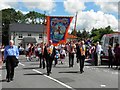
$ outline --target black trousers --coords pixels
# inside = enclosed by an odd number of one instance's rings
[[[95,66],[99,65],[98,64],[97,53],[94,54],[95,61],[94,62]]]
[[[15,63],[16,57],[14,56],[8,56],[6,62],[6,67],[7,73],[6,78],[9,79],[14,77],[14,73]]]
[[[47,72],[48,73],[50,73],[51,72],[53,59],[50,57],[46,59]]]
[[[112,69],[113,63],[113,57],[111,56],[109,56],[109,64],[108,62],[109,67],[111,67]]]
[[[39,58],[40,62],[39,67],[42,68],[42,65],[44,69],[45,67],[45,63],[44,58],[42,54],[39,54]]]
[[[54,64],[55,66],[58,62],[58,58],[53,59],[55,60],[55,64]]]
[[[40,65],[40,69],[42,66],[42,54],[39,54]]]
[[[84,66],[85,56],[81,56],[80,60],[79,58],[80,62],[80,70],[82,73]]]
[[[74,63],[74,53],[69,53],[69,67],[73,67]]]

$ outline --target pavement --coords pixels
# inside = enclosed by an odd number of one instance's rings
[[[21,55],[19,61],[20,59],[20,62],[17,68],[15,68],[15,77],[13,81],[8,83],[5,79],[6,75],[5,65],[3,63],[3,67],[0,71],[2,72],[0,76],[1,78],[0,82],[2,85],[3,90],[5,90],[5,88],[12,88],[16,89],[18,88],[22,88],[22,89],[23,90],[23,88],[42,88],[42,89],[47,88],[53,88],[51,89],[59,88],[67,90],[65,89],[70,89],[75,90],[85,88],[97,88],[99,89],[104,88],[108,88],[112,90],[114,89],[112,88],[118,88],[118,70],[116,70],[108,68],[108,66],[93,66],[89,63],[85,63],[84,73],[80,74],[79,67],[79,63],[76,62],[76,57],[75,59],[74,66],[73,68],[69,68],[68,61],[68,57],[66,57],[64,64],[60,64],[60,61],[59,64],[57,66],[52,68],[52,74],[49,76],[46,75],[46,67],[45,69],[39,68],[39,61],[35,58],[34,57],[32,61],[26,61],[25,56]]]

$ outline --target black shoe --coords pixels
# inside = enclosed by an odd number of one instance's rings
[[[42,68],[40,65],[39,68]]]
[[[7,79],[7,82],[10,82],[10,79]]]
[[[84,71],[82,71],[84,70],[80,71],[81,75]]]
[[[47,73],[47,76],[51,75],[49,74],[51,73]]]
[[[51,74],[52,74],[51,70],[50,73]]]
[[[80,74],[82,74],[82,71],[80,71]]]
[[[13,81],[13,78],[10,78],[11,81]]]

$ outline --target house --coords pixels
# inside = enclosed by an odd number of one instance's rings
[[[45,40],[46,36],[44,33],[46,32],[46,28],[45,25],[41,24],[26,24],[12,23],[14,24],[10,24],[9,27],[9,41],[10,39],[14,40],[15,45],[22,45],[25,49],[28,43],[34,43],[34,44],[42,42],[44,38],[44,41],[46,41],[48,40]]]

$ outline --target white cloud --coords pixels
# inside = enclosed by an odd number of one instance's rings
[[[30,12],[28,11],[21,11],[24,15]]]
[[[21,11],[24,15],[30,12],[28,11],[24,11],[17,9],[15,10],[17,11]]]
[[[11,2],[8,0],[0,0],[0,10],[4,9],[17,7],[17,3],[18,5],[17,1],[19,0],[14,0]]]
[[[101,10],[105,12],[118,12],[118,2],[98,2],[100,1],[97,2],[96,0],[95,4],[100,6]]]
[[[110,25],[113,30],[116,31],[118,30],[118,21],[115,17],[115,16],[111,14],[107,14],[104,12],[111,12],[109,11],[117,12],[117,7],[118,3],[116,2],[112,3],[114,2],[94,2],[98,5],[100,5],[101,9],[101,11],[94,12],[94,10],[87,11],[83,11],[85,8],[85,4],[84,4],[85,2],[80,1],[82,0],[73,1],[67,0],[63,2],[65,3],[64,4],[65,10],[73,15],[74,15],[76,11],[79,11],[77,21],[77,29],[81,30],[85,29],[89,31],[94,27],[95,28],[102,28],[106,27]],[[75,17],[74,17],[72,22],[70,26],[70,30],[68,31],[71,31],[74,27],[75,21]]]
[[[69,12],[70,13],[75,13],[75,12],[84,10],[85,8],[84,2],[81,0],[74,0],[76,1],[72,0],[66,0],[62,3],[64,3],[65,11]]]
[[[56,5],[55,4],[54,0],[41,0],[32,2],[31,0],[27,1],[28,2],[24,1],[23,2],[27,8],[31,10],[31,9],[35,10],[33,9],[39,9],[43,11],[45,11],[52,12],[54,9]]]
[[[116,31],[118,30],[118,20],[115,18],[116,17],[110,14],[106,14],[101,11],[95,12],[92,10],[91,11],[87,11],[81,12],[78,13],[77,22],[77,29],[81,30],[86,29],[88,31],[90,31],[93,27],[96,28],[103,28],[108,26],[109,24],[113,30]],[[74,18],[71,25],[71,29],[73,29],[74,28],[75,18]]]

